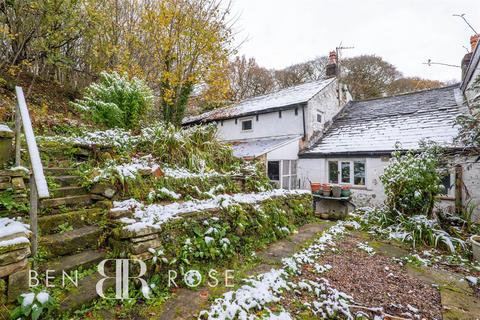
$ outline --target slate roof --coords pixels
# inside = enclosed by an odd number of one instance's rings
[[[442,88],[426,90],[383,98],[360,101],[353,101],[347,104],[343,109],[333,120],[332,124],[326,133],[310,148],[300,154],[303,158],[331,155],[388,154],[395,149],[396,142],[400,142],[403,150],[414,150],[419,148],[419,142],[423,139],[433,141],[447,147],[454,147],[453,140],[459,130],[454,124],[456,117],[462,113],[462,96],[457,85]]]
[[[234,141],[229,141],[230,144],[232,144],[233,152],[234,156],[241,158],[255,158],[277,149],[293,141],[301,138],[301,135],[290,135],[288,136],[272,138],[253,139],[249,139]]]
[[[335,80],[334,78],[323,80],[310,82],[280,90],[272,93],[251,98],[242,101],[235,105],[217,109],[207,112],[197,116],[188,117],[183,120],[183,124],[190,124],[220,120],[249,115],[270,112],[280,109],[297,106],[302,103],[308,102],[311,98]]]

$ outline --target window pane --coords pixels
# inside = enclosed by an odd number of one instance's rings
[[[288,160],[283,160],[283,170],[282,174],[283,176],[291,174],[290,173],[290,161]]]
[[[288,176],[282,178],[282,188],[285,189],[289,189],[290,185],[290,177]]]
[[[321,114],[317,114],[317,122],[321,123],[322,121],[322,115]]]
[[[365,185],[365,162],[355,161],[354,164],[354,184],[357,185]]]
[[[336,161],[328,161],[328,167],[329,179],[329,183],[338,183],[338,162]]]
[[[245,120],[247,121],[242,121],[242,130],[251,130],[252,128],[252,120]]]
[[[290,189],[297,189],[297,177],[296,175],[292,175],[291,178],[291,185]]]
[[[448,195],[450,188],[451,190],[452,185],[450,177],[450,175],[447,171],[442,177],[441,184],[443,187],[441,193],[441,194],[446,195]]]
[[[297,161],[295,160],[291,160],[291,174],[294,175],[297,173]]]
[[[267,171],[268,177],[270,180],[274,180],[279,181],[280,179],[279,175],[280,167],[279,161],[268,161],[268,166]]]
[[[341,165],[341,182],[344,183],[350,183],[350,162],[342,162]]]

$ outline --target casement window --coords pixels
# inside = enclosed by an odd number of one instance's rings
[[[276,185],[279,187],[280,187],[280,161],[268,161],[267,166],[267,175],[270,181],[271,181]]]
[[[322,114],[318,113],[317,114],[317,122],[321,123],[322,121]]]
[[[454,196],[454,179],[455,174],[450,173],[447,169],[445,171],[441,173],[441,184],[443,187],[440,193],[443,196]]]
[[[276,160],[274,161],[268,161],[267,166],[267,173],[268,177],[277,187],[285,189],[294,189],[298,188],[297,169],[297,160]]]
[[[253,123],[252,119],[247,119],[249,120],[243,120],[241,121],[242,131],[252,131],[253,129]]]
[[[365,186],[366,182],[366,171],[365,160],[328,160],[328,179],[329,183],[333,183],[348,184],[360,186]]]

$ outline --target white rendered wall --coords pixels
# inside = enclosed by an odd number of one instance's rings
[[[307,133],[307,139],[309,139],[316,133],[323,131],[326,123],[331,121],[333,117],[337,114],[344,104],[343,100],[340,105],[337,96],[337,81],[334,81],[330,84],[320,92],[315,95],[308,103],[308,106],[306,111]],[[322,116],[322,121],[319,123],[317,120],[317,113],[320,113]]]
[[[385,198],[384,190],[379,178],[384,173],[384,168],[388,162],[388,158],[378,157],[354,157],[350,158],[340,157],[339,158],[321,159],[299,159],[298,164],[299,172],[299,176],[301,180],[301,188],[305,189],[309,189],[309,181],[313,182],[328,183],[327,160],[336,160],[340,161],[345,160],[364,160],[366,165],[365,168],[366,181],[366,186],[352,186],[353,196],[353,200],[357,206],[376,206],[380,205],[384,202]]]
[[[293,141],[279,148],[268,153],[267,154],[267,161],[270,160],[297,160],[298,158],[299,147],[300,141],[301,138],[298,139]]]
[[[302,108],[299,106],[297,115],[295,115],[295,109],[285,110],[282,111],[282,118],[279,117],[279,112],[273,112],[258,115],[258,121],[256,120],[256,116],[238,118],[236,125],[234,119],[223,120],[223,127],[220,121],[217,122],[218,133],[217,134],[220,139],[227,140],[239,140],[257,138],[269,138],[277,136],[294,135],[303,135],[303,127]],[[249,131],[242,131],[242,126],[241,121],[246,119],[252,119],[253,129]]]

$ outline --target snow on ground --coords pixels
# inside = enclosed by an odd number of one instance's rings
[[[102,169],[98,169],[98,174],[93,178],[93,182],[98,182],[102,180],[109,180],[112,175],[115,175],[119,177],[123,180],[128,179],[134,179],[138,176],[139,172],[148,172],[152,173],[159,169],[160,167],[155,161],[152,155],[148,155],[138,158],[132,158],[130,162],[128,163],[118,165],[113,162],[109,164]]]
[[[189,213],[228,207],[235,204],[252,204],[264,201],[271,198],[306,194],[311,192],[304,190],[289,190],[277,189],[275,190],[257,193],[240,193],[231,195],[227,194],[218,195],[206,200],[195,200],[178,203],[178,202],[166,205],[154,204],[150,205],[146,205],[134,199],[129,199],[122,201],[118,201],[114,202],[112,210],[117,211],[129,210],[133,211],[133,218],[122,218],[118,221],[128,225],[123,228],[130,231],[137,231],[147,227],[160,228],[160,225],[173,218],[185,213]]]
[[[315,316],[322,318],[330,318],[340,314],[349,319],[354,319],[355,315],[351,313],[349,307],[353,302],[353,298],[344,293],[332,288],[327,280],[319,277],[316,281],[307,280],[294,282],[290,281],[293,276],[302,274],[302,266],[306,264],[313,264],[318,257],[327,249],[335,246],[334,237],[345,233],[345,225],[350,224],[353,228],[358,228],[357,224],[340,221],[325,232],[308,247],[288,258],[283,259],[283,267],[278,269],[272,269],[268,272],[244,280],[246,284],[234,291],[230,291],[215,300],[208,310],[201,311],[198,317],[209,320],[246,319],[290,319],[294,318],[283,309],[278,315],[273,313],[267,308],[269,304],[281,301],[283,292],[292,290],[296,292],[307,291],[312,293],[316,300],[305,305]],[[332,266],[319,266],[319,273]],[[257,315],[262,309],[265,313],[261,318]]]

